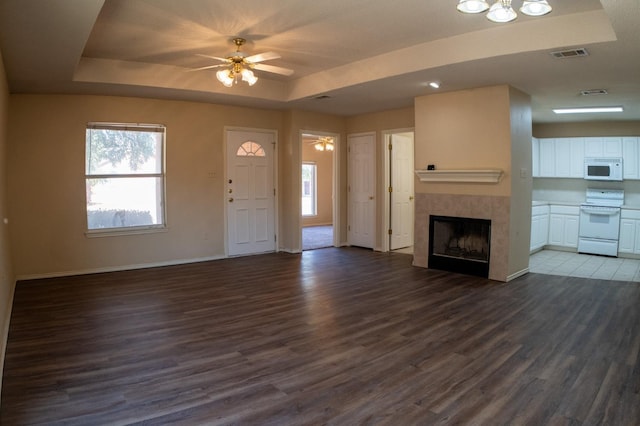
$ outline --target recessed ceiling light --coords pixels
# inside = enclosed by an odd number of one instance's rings
[[[561,114],[584,113],[591,113],[614,112],[623,112],[623,107],[619,106],[614,107],[593,107],[571,108],[565,108],[553,109],[553,112],[557,114]]]
[[[437,81],[433,81],[429,83],[429,86],[435,89],[438,89],[440,87],[440,83]]]

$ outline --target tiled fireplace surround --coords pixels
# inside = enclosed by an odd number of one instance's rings
[[[487,219],[491,220],[491,229],[489,275],[489,279],[506,282],[508,274],[509,242],[510,198],[503,196],[441,194],[433,194],[417,193],[415,200],[415,221],[414,266],[428,267],[429,233],[429,216],[433,215]]]

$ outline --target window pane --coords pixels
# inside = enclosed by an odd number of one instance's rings
[[[263,147],[259,143],[251,141],[247,141],[242,144],[238,149],[236,155],[241,157],[248,156],[253,156],[264,157],[265,153]]]
[[[163,133],[155,131],[139,131],[135,130],[88,128],[86,132],[86,175],[126,174],[157,174],[162,173],[162,145]]]
[[[302,165],[302,216],[312,216],[317,215],[316,200],[316,171],[317,169],[315,164],[306,163]]]
[[[86,179],[88,229],[101,229],[159,225],[163,225],[163,210],[162,206],[163,186],[163,179],[154,177],[136,177],[116,178]]]

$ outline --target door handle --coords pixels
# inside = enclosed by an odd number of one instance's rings
[[[409,200],[412,201],[414,200],[414,196],[409,196]]]
[[[231,197],[227,200],[231,203],[234,201],[234,198]]]
[[[369,200],[373,200],[374,198],[375,197],[371,196],[370,195]]]

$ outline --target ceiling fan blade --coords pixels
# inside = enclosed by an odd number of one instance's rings
[[[284,75],[288,76],[293,74],[294,72],[293,70],[280,67],[271,65],[263,64],[255,64],[254,67],[255,69],[272,73]]]
[[[278,59],[282,56],[274,52],[264,52],[266,53],[257,54],[244,58],[247,62],[255,63],[274,59]]]
[[[225,58],[213,56],[202,54],[195,54],[198,56],[207,58],[221,61],[226,62],[232,62],[227,58]]]
[[[215,64],[217,65],[212,65],[198,68],[190,69],[187,70],[188,72],[205,70],[220,67],[225,67],[229,65],[227,64]]]

